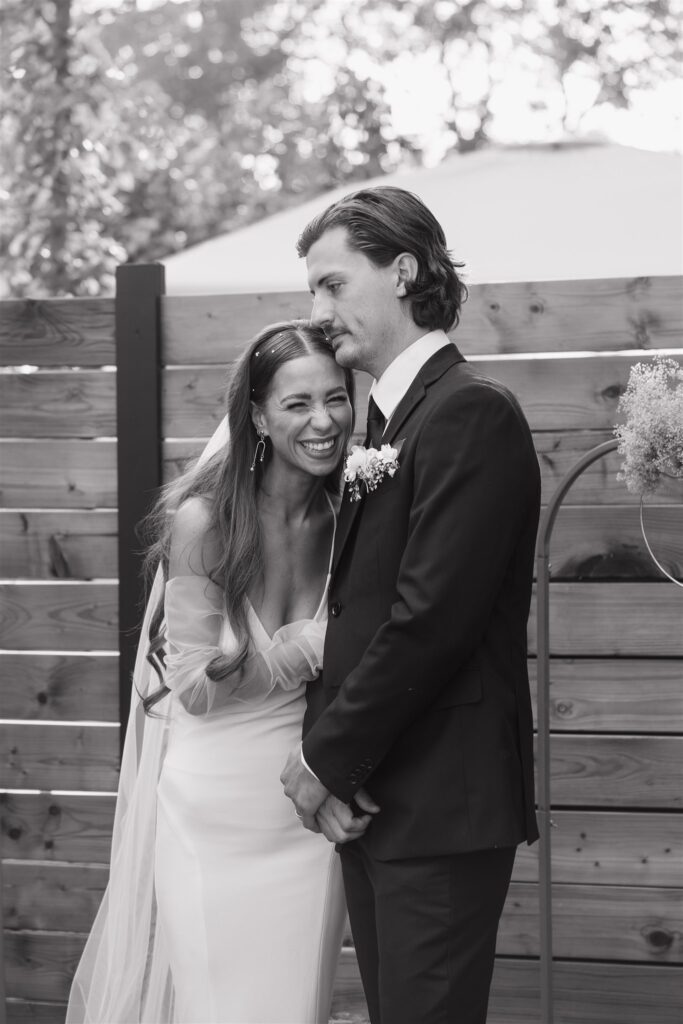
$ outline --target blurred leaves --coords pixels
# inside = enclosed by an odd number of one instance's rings
[[[362,180],[424,158],[427,144],[423,128],[396,130],[390,105],[392,75],[408,93],[420,59],[431,61],[439,76],[440,94],[425,112],[436,125],[440,155],[487,145],[512,98],[511,73],[517,75],[515,102],[536,113],[548,132],[572,132],[594,104],[628,105],[634,91],[675,75],[678,41],[671,0],[245,0],[120,0],[4,0],[0,15],[3,55],[2,173],[0,180],[0,270],[15,295],[94,295],[113,291],[115,266],[123,260],[154,260],[343,183]]]

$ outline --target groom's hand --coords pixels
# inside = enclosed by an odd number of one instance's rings
[[[284,769],[280,777],[285,793],[294,803],[297,815],[301,819],[304,826],[312,831],[320,832],[314,816],[330,792],[303,763],[301,757],[301,749],[299,745],[289,756]]]
[[[355,794],[354,803],[360,811],[366,813],[355,814],[351,807],[331,794],[326,799],[319,809],[315,818],[320,830],[330,842],[342,844],[357,839],[365,832],[373,817],[380,809],[365,790],[361,789]]]

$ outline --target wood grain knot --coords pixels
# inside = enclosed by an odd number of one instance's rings
[[[657,952],[666,952],[672,947],[674,940],[673,934],[666,930],[662,929],[655,929],[645,934],[645,938],[648,944]]]
[[[615,383],[604,388],[600,393],[602,398],[610,402],[617,401],[625,391],[625,386],[619,383]]]

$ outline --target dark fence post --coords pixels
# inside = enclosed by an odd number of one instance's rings
[[[129,713],[133,672],[142,612],[142,544],[136,533],[136,527],[149,510],[162,480],[160,373],[160,298],[164,293],[165,280],[163,264],[126,264],[117,268],[116,283],[117,421],[119,619],[119,698],[122,745]]]

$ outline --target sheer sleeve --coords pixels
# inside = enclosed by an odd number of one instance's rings
[[[220,684],[206,677],[206,667],[217,656],[231,653],[229,649],[221,649],[220,643],[224,616],[224,598],[221,589],[205,576],[179,576],[167,581],[165,592],[165,609],[168,649],[166,660],[165,682],[174,695],[190,713],[201,714],[213,709],[217,688]]]
[[[260,650],[247,660],[243,668],[240,682],[232,694],[233,699],[240,701],[260,702],[277,686],[284,690],[293,690],[305,682],[314,681],[322,667],[326,623],[313,620],[302,620],[282,627],[274,634],[269,646]]]
[[[233,675],[218,681],[210,680],[206,674],[207,665],[219,655],[228,656],[237,652],[236,640],[232,651],[229,645],[230,630],[226,630],[223,637],[224,599],[221,589],[205,577],[195,576],[173,577],[166,585],[165,601],[168,647],[165,682],[174,695],[191,714],[205,714],[235,703],[260,703],[278,686],[284,690],[293,690],[303,683],[315,679],[321,668],[326,623],[313,620],[304,620],[283,626],[275,633],[267,646],[251,653],[241,667]]]

